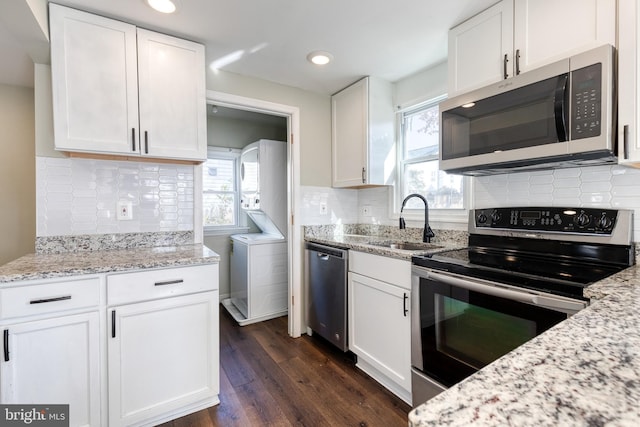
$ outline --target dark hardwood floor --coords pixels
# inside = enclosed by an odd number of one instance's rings
[[[287,335],[287,316],[243,327],[239,327],[221,306],[220,321],[220,405],[165,423],[162,427],[221,426],[386,426],[407,426],[407,414],[411,408],[357,368],[352,359],[318,337],[303,336],[294,340]]]

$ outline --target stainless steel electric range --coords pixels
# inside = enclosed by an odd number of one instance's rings
[[[546,207],[480,209],[471,211],[469,221],[469,247],[412,258],[412,392],[414,405],[420,404],[587,306],[589,300],[583,295],[586,287],[634,264],[634,247],[632,241],[633,220],[631,211],[607,209]]]

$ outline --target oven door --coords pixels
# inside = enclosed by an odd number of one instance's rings
[[[550,328],[586,306],[586,302],[563,297],[540,293],[476,279],[414,266],[412,270],[412,366],[442,385],[450,387],[507,353]]]

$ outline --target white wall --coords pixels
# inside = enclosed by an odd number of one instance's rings
[[[214,71],[207,68],[207,89],[245,97],[267,101],[290,106],[298,107],[300,112],[300,141],[294,141],[294,144],[300,144],[300,175],[301,185],[322,186],[331,187],[331,140],[330,97],[287,86],[222,71]]]
[[[0,160],[0,227],[0,265],[33,251],[35,243],[35,197],[34,192],[35,182],[34,147],[34,89],[0,84],[0,145],[2,152]]]

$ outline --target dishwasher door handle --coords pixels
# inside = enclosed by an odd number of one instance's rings
[[[323,260],[328,260],[329,258],[329,254],[323,253],[319,253],[321,252],[317,253],[317,257]]]

